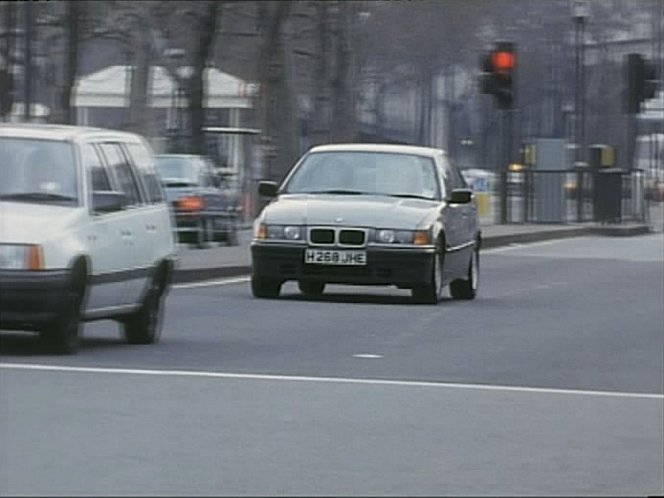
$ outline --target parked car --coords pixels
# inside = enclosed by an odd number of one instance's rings
[[[284,281],[297,280],[301,292],[307,295],[320,295],[327,284],[392,285],[411,290],[415,302],[437,304],[445,286],[449,284],[452,297],[460,299],[474,299],[479,281],[479,251],[481,240],[474,197],[460,173],[448,160],[445,151],[424,147],[366,144],[320,145],[312,149],[294,166],[281,185],[266,181],[259,183],[259,194],[273,199],[255,220],[251,246],[252,262],[251,288],[255,297],[277,297]]]
[[[222,177],[215,173],[211,160],[203,156],[183,154],[165,154],[156,156],[156,163],[167,198],[175,216],[178,239],[185,242],[192,242],[203,248],[208,242],[224,241],[229,245],[237,245],[238,220],[241,210],[236,191],[230,188],[222,188]]]
[[[154,167],[152,150],[141,137],[128,133],[70,126],[1,124],[0,130],[0,329],[37,331],[54,351],[71,354],[78,347],[81,322],[109,318],[121,323],[129,343],[155,343],[159,338],[164,297],[168,290],[175,254],[175,248],[169,210]]]

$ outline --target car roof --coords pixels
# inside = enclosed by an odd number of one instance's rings
[[[309,153],[320,152],[375,152],[418,155],[432,157],[445,153],[442,149],[428,147],[409,145],[383,144],[363,143],[345,143],[341,144],[329,144],[316,146],[310,149]]]
[[[69,125],[51,124],[17,123],[0,123],[0,135],[7,137],[40,139],[64,141],[75,141],[85,138],[91,138],[97,136],[113,137],[119,139],[134,141],[140,138],[137,134],[122,131],[90,127]]]

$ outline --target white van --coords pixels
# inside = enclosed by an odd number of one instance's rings
[[[122,323],[127,342],[147,344],[159,340],[164,299],[176,259],[171,216],[153,162],[153,154],[148,144],[138,135],[123,132],[70,126],[23,124],[0,124],[0,329],[37,331],[55,352],[73,353],[78,345],[82,321],[112,318]]]

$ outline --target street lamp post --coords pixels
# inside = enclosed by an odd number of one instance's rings
[[[585,21],[589,14],[589,6],[587,0],[573,0],[572,15],[575,27],[575,103],[574,107],[575,123],[574,130],[575,152],[575,166],[586,165],[585,112],[584,47],[585,38],[584,33]],[[582,192],[583,190],[583,169],[576,167],[576,200],[577,222],[582,222],[583,200]]]
[[[576,148],[576,152],[575,157],[577,162],[585,162],[586,149],[585,140],[585,90],[584,59],[584,35],[585,21],[589,14],[589,6],[587,0],[574,0],[572,8],[572,15],[575,27],[575,103],[574,110],[575,116],[574,137]]]

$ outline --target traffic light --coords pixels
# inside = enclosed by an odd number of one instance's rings
[[[626,84],[625,93],[625,112],[633,114],[640,112],[640,105],[643,101],[654,98],[657,85],[657,70],[654,63],[648,61],[640,54],[633,53],[627,55],[625,59],[625,80]]]
[[[492,51],[482,57],[481,62],[480,87],[480,92],[494,95],[494,101],[497,108],[502,109],[508,109],[512,108],[515,100],[515,72],[517,59],[514,44],[509,42],[499,42]]]

